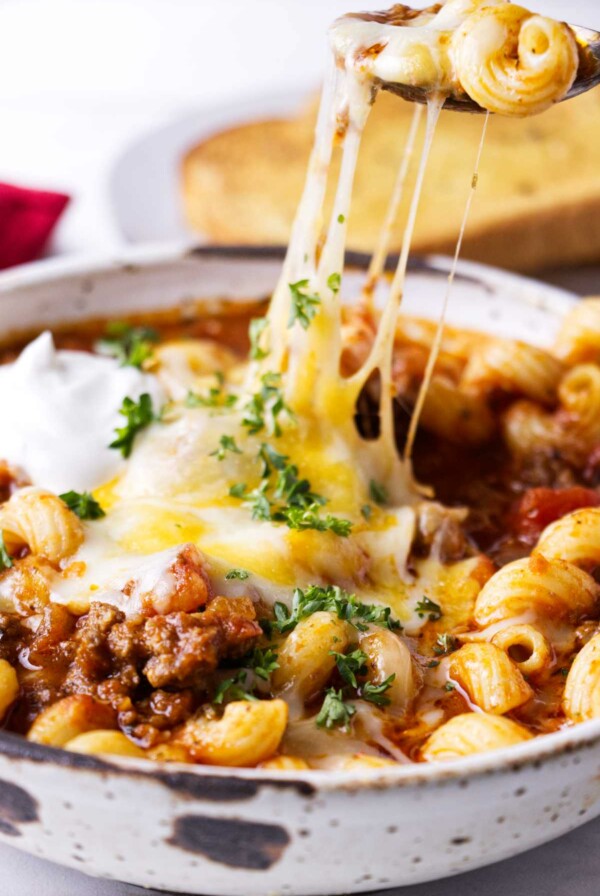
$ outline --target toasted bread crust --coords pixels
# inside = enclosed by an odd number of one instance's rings
[[[592,91],[529,121],[515,121],[495,116],[490,122],[478,184],[462,256],[518,270],[600,261],[600,172],[597,149],[600,133],[600,92]],[[251,244],[286,244],[303,183],[314,130],[314,108],[292,120],[253,122],[215,135],[188,151],[182,162],[182,187],[184,207],[190,226],[212,241]],[[480,117],[443,113],[431,158],[413,244],[414,252],[453,252],[470,181],[482,122]],[[365,251],[372,250],[392,186],[411,114],[411,106],[384,93],[376,103],[364,139],[356,177],[353,207],[349,222],[349,247]],[[405,197],[394,247],[399,248],[408,195]]]

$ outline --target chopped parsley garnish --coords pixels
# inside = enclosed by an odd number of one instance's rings
[[[227,435],[222,435],[219,442],[219,446],[215,451],[211,452],[210,456],[215,456],[220,461],[224,460],[228,451],[232,453],[241,454],[243,453],[236,443],[234,437]]]
[[[327,283],[328,288],[335,294],[337,294],[341,287],[341,274],[336,272],[331,274],[328,278]]]
[[[263,465],[261,473],[261,478],[267,478],[271,473],[272,469],[279,470],[283,470],[287,464],[288,457],[278,452],[267,443],[263,442],[259,448],[258,457]]]
[[[425,596],[416,604],[416,611],[419,617],[422,618],[427,615],[429,621],[435,621],[440,619],[442,615],[442,610],[439,605]]]
[[[125,398],[119,411],[126,419],[125,427],[115,428],[117,437],[108,447],[120,450],[123,457],[128,458],[131,453],[136,435],[157,419],[153,407],[151,396],[147,393],[143,393],[137,402],[129,397]]]
[[[221,681],[214,694],[212,702],[216,704],[223,704],[225,697],[232,700],[239,700],[256,701],[258,698],[252,694],[250,690],[246,689],[246,681],[248,673],[246,669],[240,669],[230,677]]]
[[[311,491],[310,481],[300,477],[297,465],[287,464],[288,457],[277,452],[266,443],[262,443],[257,456],[262,463],[261,475],[263,480],[259,486],[251,491],[247,491],[245,483],[238,483],[230,488],[229,494],[234,497],[242,498],[251,510],[253,519],[285,523],[290,529],[303,530],[329,531],[341,537],[346,537],[351,533],[352,522],[335,516],[331,514],[321,515],[321,508],[327,502],[324,497]],[[274,483],[270,478],[275,471],[277,473]]]
[[[2,530],[0,530],[0,571],[12,568],[13,566],[13,561],[7,551]]]
[[[371,517],[373,512],[373,508],[368,504],[364,504],[360,509],[361,514],[366,521],[369,521]]]
[[[436,644],[434,647],[434,653],[438,655],[448,654],[456,650],[458,646],[457,638],[451,634],[445,633],[443,634],[438,634]]]
[[[360,690],[360,696],[364,699],[378,706],[384,706],[389,705],[390,699],[386,696],[386,692],[391,686],[396,677],[394,672],[379,685],[369,681],[364,684]]]
[[[329,654],[335,658],[337,668],[344,681],[353,688],[358,688],[357,675],[366,674],[367,653],[357,648],[353,652],[346,654],[330,650]]]
[[[276,651],[271,647],[267,647],[263,649],[256,647],[248,663],[248,667],[259,677],[265,681],[269,680],[270,676],[275,670],[279,668],[278,655]]]
[[[268,356],[269,352],[261,346],[261,337],[268,325],[268,321],[266,317],[255,318],[250,321],[249,329],[250,349],[250,356],[252,360],[262,360]]]
[[[454,691],[456,686],[454,682],[451,681],[447,681],[444,686],[444,690],[448,692]]]
[[[395,679],[395,672],[379,684],[369,681],[360,685],[357,676],[365,676],[367,672],[367,654],[359,648],[347,654],[330,651],[330,655],[335,657],[338,672],[347,685],[355,689],[358,696],[378,706],[387,706],[391,700],[385,695]]]
[[[291,295],[291,309],[288,321],[288,327],[292,327],[297,320],[306,331],[317,312],[318,307],[321,303],[320,297],[316,294],[312,294],[308,291],[309,283],[309,279],[304,279],[293,283],[288,284]]]
[[[89,492],[84,492],[80,493],[73,490],[59,495],[60,499],[66,504],[68,508],[76,514],[81,520],[96,520],[105,516],[105,512],[100,505]]]
[[[351,622],[359,631],[366,631],[369,623],[393,630],[401,629],[401,623],[391,617],[391,607],[360,603],[356,596],[345,591],[338,586],[319,586],[313,585],[304,590],[298,588],[294,591],[291,610],[283,603],[277,601],[274,606],[275,619],[272,626],[281,633],[291,632],[299,622],[316,612],[325,611],[334,613],[341,619]]]
[[[236,484],[230,488],[229,494],[234,497],[243,498],[246,504],[251,510],[252,520],[269,521],[272,519],[271,506],[271,502],[266,494],[269,485],[268,481],[263,481],[260,486],[250,491],[246,491],[246,486],[242,483]]]
[[[265,428],[269,434],[279,437],[282,432],[279,420],[280,415],[285,414],[289,420],[294,420],[293,413],[285,401],[281,387],[281,373],[267,372],[261,378],[261,389],[251,397],[243,409],[242,425],[246,427],[250,435],[256,434]]]
[[[133,326],[123,321],[113,321],[108,324],[104,336],[96,343],[95,348],[99,353],[111,356],[119,360],[122,366],[130,366],[141,369],[144,363],[152,357],[155,345],[159,340],[159,333],[152,328]]]
[[[248,681],[250,673],[263,680],[268,681],[272,672],[279,668],[277,652],[270,646],[263,649],[256,647],[251,654],[245,658],[243,667],[235,671],[228,677],[222,680],[215,691],[212,702],[216,704],[222,704],[226,698],[230,700],[239,700],[254,701],[258,700],[254,693],[254,685]]]
[[[245,580],[249,578],[250,573],[243,569],[236,568],[229,571],[225,576],[225,580]]]
[[[298,466],[291,464],[287,464],[282,468],[278,466],[278,474],[274,493],[275,497],[284,501],[289,506],[296,506],[302,508],[310,508],[316,505],[322,506],[327,501],[322,496],[312,492],[309,480],[298,477]]]
[[[374,480],[371,480],[369,486],[370,496],[374,502],[380,505],[387,503],[388,497],[387,490],[384,485],[379,483]]]
[[[206,408],[220,408],[224,409],[231,408],[235,405],[238,399],[236,395],[224,391],[224,378],[222,372],[216,372],[215,375],[217,381],[217,385],[209,388],[208,393],[204,395],[189,390],[184,402],[185,406],[192,409],[201,407]]]
[[[330,531],[334,534],[341,537],[349,537],[352,527],[352,522],[327,513],[324,517],[320,515],[320,504],[314,503],[308,507],[296,506],[286,507],[272,515],[272,520],[285,522],[290,529],[303,530]]]
[[[344,223],[346,219],[344,215],[341,213],[340,213],[337,218],[338,223]]]
[[[346,727],[356,711],[356,707],[351,703],[344,700],[342,690],[337,690],[334,688],[329,688],[326,693],[321,709],[316,719],[316,723],[318,727],[323,727],[330,729],[337,726]]]

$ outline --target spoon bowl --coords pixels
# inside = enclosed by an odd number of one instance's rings
[[[580,62],[577,76],[571,88],[561,101],[565,101],[581,94],[600,84],[600,32],[579,26],[570,25],[576,37],[579,49]],[[426,103],[432,92],[424,88],[384,81],[379,81],[379,87],[392,93],[410,102]],[[463,112],[476,113],[483,113],[487,111],[473,100],[464,91],[447,96],[444,103],[444,109]]]

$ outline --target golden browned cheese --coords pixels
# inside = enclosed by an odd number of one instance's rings
[[[600,168],[596,149],[600,135],[600,91],[592,91],[567,103],[559,104],[540,117],[523,121],[494,116],[490,120],[478,183],[462,253],[464,257],[521,270],[600,260]],[[218,134],[189,149],[182,164],[182,187],[185,210],[191,226],[214,242],[286,244],[303,183],[314,130],[313,108],[289,120],[252,122]],[[413,245],[414,252],[453,252],[473,169],[477,142],[482,127],[481,117],[442,113],[428,169]],[[411,105],[382,92],[374,106],[361,150],[349,223],[349,248],[371,252],[385,213],[412,114]],[[400,216],[405,219],[411,190],[407,190]],[[398,228],[393,248],[398,250],[403,227]]]

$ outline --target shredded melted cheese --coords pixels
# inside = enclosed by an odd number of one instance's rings
[[[164,417],[137,436],[131,459],[117,467],[95,493],[107,516],[87,525],[84,545],[52,583],[53,599],[81,607],[93,599],[116,603],[131,614],[139,611],[136,594],[152,581],[162,589],[176,550],[189,542],[201,550],[223,593],[239,593],[239,584],[223,578],[228,568],[241,567],[252,574],[244,586],[267,599],[289,601],[294,587],[335,583],[369,601],[387,604],[412,632],[424,622],[414,609],[423,591],[422,572],[437,597],[444,579],[435,560],[415,578],[406,567],[423,492],[413,478],[409,451],[404,459],[398,455],[393,422],[392,354],[411,241],[436,123],[446,95],[459,86],[451,38],[474,11],[503,3],[452,0],[437,11],[427,11],[395,23],[388,17],[343,17],[331,29],[332,59],[324,87],[313,152],[287,254],[260,339],[261,357],[230,371],[225,386],[237,398],[231,407],[187,407],[182,399],[195,377],[186,351],[163,351],[164,365],[154,378],[156,396],[166,392],[173,404]],[[347,222],[361,137],[381,80],[428,88],[426,124],[402,249],[370,354],[355,374],[342,376],[342,282]],[[264,441],[284,457],[327,503],[318,510],[348,522],[349,533],[300,529],[252,517],[248,495],[261,489],[260,448]],[[416,142],[421,113],[416,112],[363,299],[368,304],[386,258],[390,231]],[[245,424],[244,410],[268,380],[276,383],[284,405],[273,434],[266,425],[255,432]],[[380,378],[380,436],[366,441],[353,421],[358,396],[376,370]],[[323,206],[334,145],[342,143],[342,161],[331,219],[323,232]],[[294,316],[294,288],[301,299],[313,302],[304,323]],[[385,486],[385,507],[372,500],[372,483]],[[140,584],[126,599],[123,584],[136,575]],[[234,440],[236,448],[217,455],[222,438]],[[77,481],[80,488],[98,484]]]

